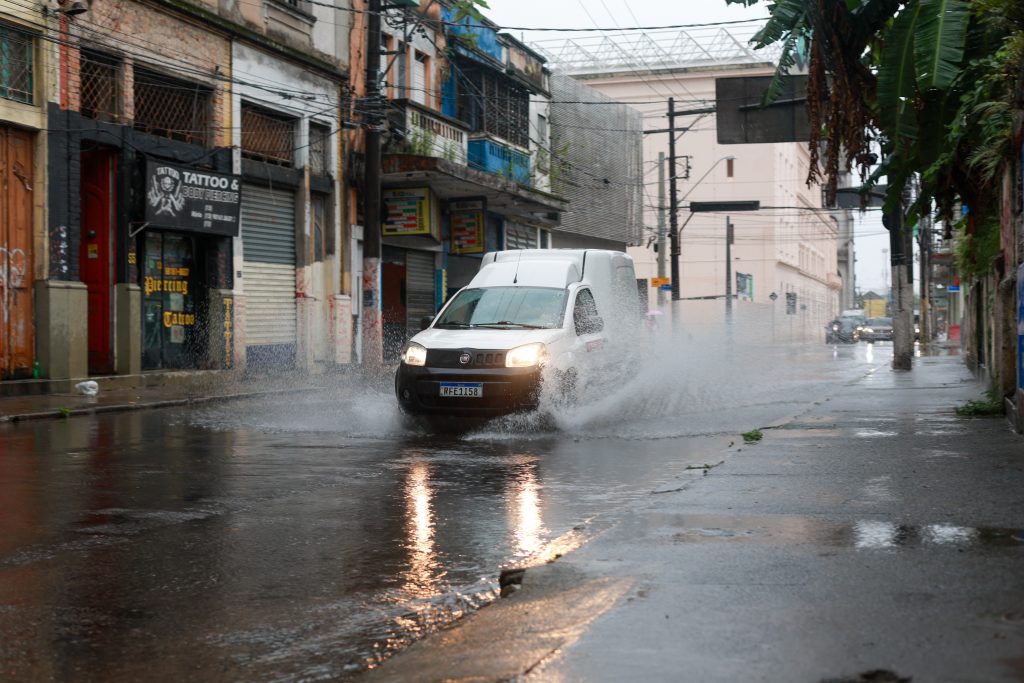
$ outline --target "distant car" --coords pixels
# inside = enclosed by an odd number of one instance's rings
[[[826,327],[826,335],[825,344],[848,343],[858,343],[860,333],[857,319],[846,317],[840,317],[830,322]]]
[[[892,319],[888,317],[881,317],[877,318],[869,318],[865,321],[865,325],[860,333],[861,340],[869,342],[884,341],[892,341],[893,335]]]

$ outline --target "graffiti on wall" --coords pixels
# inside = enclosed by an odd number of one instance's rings
[[[13,289],[17,289],[23,286],[27,260],[24,251],[19,248],[9,248],[5,245],[0,247],[0,315],[5,324],[9,322],[10,308],[13,302]]]

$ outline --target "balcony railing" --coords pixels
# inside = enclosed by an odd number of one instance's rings
[[[469,166],[475,169],[505,176],[525,185],[531,184],[531,162],[529,154],[497,142],[488,138],[469,140]]]
[[[468,164],[468,130],[453,120],[433,112],[408,100],[405,107],[405,135],[404,146],[408,152],[422,156],[441,158],[460,164]]]

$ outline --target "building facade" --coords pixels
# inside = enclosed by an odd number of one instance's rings
[[[726,314],[727,273],[732,272],[729,286],[735,295],[732,317],[735,326],[765,337],[769,327],[774,340],[812,341],[823,338],[824,325],[838,312],[841,286],[837,252],[839,226],[822,206],[820,190],[805,185],[810,157],[806,145],[798,143],[727,145],[717,143],[714,108],[716,78],[771,75],[775,70],[771,60],[746,48],[746,38],[720,28],[651,37],[640,33],[585,41],[543,42],[534,46],[551,61],[553,69],[564,71],[586,85],[641,112],[648,130],[667,130],[668,98],[674,98],[676,112],[688,112],[676,117],[680,211],[680,298],[675,308],[690,331],[720,326]],[[669,206],[659,200],[659,154],[669,155],[668,134],[661,132],[644,136],[645,231],[642,246],[631,248],[640,277],[655,278],[659,259],[668,256],[654,250],[671,222],[658,214]],[[760,201],[761,210],[748,213],[689,213],[689,201]],[[732,224],[733,243],[725,244]],[[668,179],[671,170],[664,168],[662,177]]]
[[[318,4],[272,0],[226,7],[213,2],[175,3],[105,0],[92,3],[57,3],[19,14],[0,8],[0,35],[5,63],[0,91],[3,169],[21,181],[5,184],[0,281],[3,287],[2,377],[58,380],[176,370],[239,370],[275,365],[311,371],[350,361],[350,291],[341,278],[343,197],[342,102],[347,91],[347,44],[332,18],[341,11]]]

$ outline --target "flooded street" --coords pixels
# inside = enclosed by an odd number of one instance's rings
[[[387,378],[369,388],[328,380],[315,390],[290,396],[0,426],[0,673],[14,680],[329,680],[352,675],[430,631],[496,598],[499,568],[544,561],[586,543],[603,515],[679,485],[680,479],[742,447],[741,432],[777,424],[891,362],[891,345],[860,345],[736,351],[723,377],[723,350],[706,347],[687,354],[656,352],[627,380],[597,389],[541,425],[535,418],[501,419],[460,434],[432,434],[402,424]],[[676,384],[654,381],[668,372],[681,378]]]

